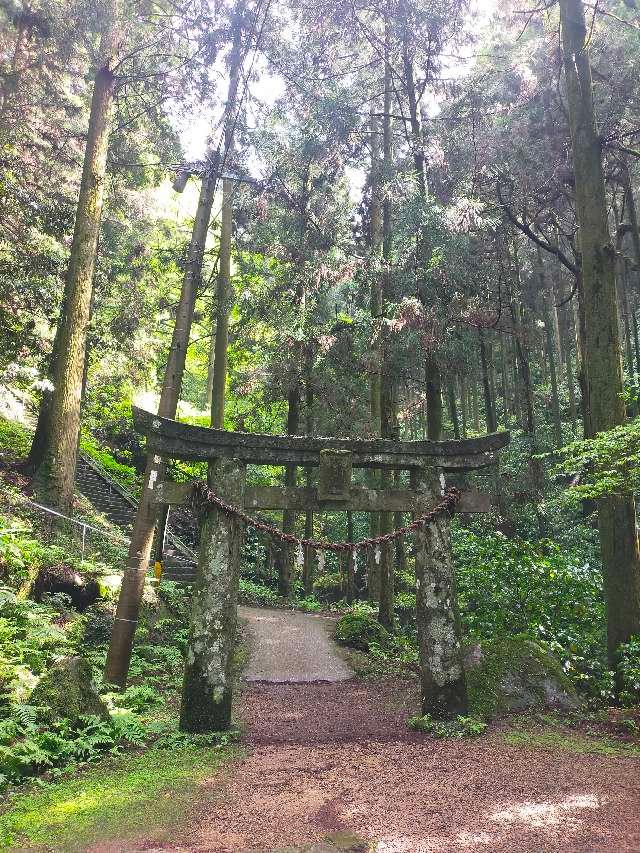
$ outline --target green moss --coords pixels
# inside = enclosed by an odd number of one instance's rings
[[[92,668],[88,661],[78,656],[74,656],[57,661],[43,677],[32,693],[29,702],[35,706],[46,708],[48,717],[53,719],[61,717],[76,721],[85,715],[93,715],[108,721],[109,715],[107,707],[101,700],[92,681]]]
[[[511,637],[501,637],[489,642],[482,644],[482,662],[478,665],[467,670],[467,682],[471,713],[482,719],[490,719],[502,711],[511,710],[513,706],[503,688],[505,678],[511,675],[521,676],[527,690],[540,705],[544,705],[544,680],[551,680],[571,698],[575,698],[575,689],[570,680],[563,671],[560,663],[543,645],[524,634]]]
[[[383,643],[389,635],[381,624],[371,615],[362,610],[354,609],[340,618],[336,625],[334,635],[337,642],[344,645],[364,651],[368,651],[371,645],[377,643]]]
[[[29,432],[22,425],[4,418],[0,416],[0,447],[7,449],[18,458],[26,456],[29,450],[31,441]]]
[[[90,842],[110,837],[127,838],[143,831],[146,837],[161,838],[166,830],[180,821],[188,807],[194,786],[232,755],[230,750],[189,747],[153,750],[141,755],[124,757],[78,776],[48,785],[45,789],[13,797],[10,806],[0,818],[0,847],[32,847],[65,851],[84,850]]]
[[[514,746],[546,749],[552,751],[564,751],[576,754],[592,755],[640,757],[640,747],[636,745],[617,741],[610,738],[594,738],[567,732],[550,730],[539,732],[533,732],[522,730],[517,730],[503,733],[502,737],[507,744]]]

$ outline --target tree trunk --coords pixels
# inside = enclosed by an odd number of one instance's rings
[[[467,439],[468,431],[468,393],[466,377],[463,374],[460,378],[460,397],[461,421],[462,437]]]
[[[543,311],[546,345],[546,353],[548,362],[552,400],[552,414],[555,445],[559,448],[563,443],[561,416],[558,390],[556,338],[552,324],[552,318],[554,314],[554,296],[544,269],[541,250],[538,246],[537,253],[538,273]]]
[[[111,0],[105,11],[105,25],[100,44],[100,65],[95,77],[81,183],[65,289],[64,309],[58,345],[56,349],[50,411],[44,425],[48,430],[36,479],[37,491],[50,503],[65,511],[70,508],[74,487],[80,419],[82,385],[95,263],[104,193],[108,148],[116,82],[113,71],[118,47],[118,30],[121,13],[121,0]]]
[[[305,359],[305,432],[307,436],[312,436],[314,432],[313,404],[314,400],[313,377],[313,347],[308,343],[306,348]],[[310,596],[313,591],[313,584],[315,569],[315,553],[313,549],[307,548],[304,553],[303,572],[303,588],[305,596]],[[312,510],[306,510],[305,517],[305,538],[309,539],[313,538],[314,516]],[[310,489],[313,483],[312,472],[312,467],[305,467],[305,486]]]
[[[454,438],[459,441],[460,438],[460,429],[457,406],[455,388],[455,379],[451,378],[447,383],[447,393],[452,424],[453,428]]]
[[[227,359],[229,328],[229,320],[233,302],[233,296],[231,282],[231,259],[233,216],[233,184],[229,179],[223,179],[218,278],[217,277],[216,298],[215,332],[211,387],[211,424],[213,428],[224,429],[224,419],[227,371]],[[242,46],[242,17],[244,6],[244,0],[236,8],[232,46],[230,55],[228,96],[225,110],[223,167],[233,160],[233,138],[236,119],[235,115],[241,65],[243,57]]]
[[[608,228],[601,144],[594,113],[591,72],[584,11],[581,0],[560,0],[563,54],[573,154],[577,217],[580,224],[581,283],[584,312],[584,366],[591,427],[596,434],[626,423],[626,414],[621,396],[623,385],[618,334],[615,277],[615,255]],[[613,668],[617,663],[619,645],[640,632],[640,561],[633,494],[602,497],[597,504],[607,610],[609,661]]]
[[[211,389],[211,428],[224,429],[224,419],[227,373],[227,358],[229,331],[229,320],[233,302],[233,296],[231,282],[231,252],[233,217],[232,197],[233,186],[231,181],[223,179],[219,261],[216,296],[215,340]]]
[[[640,377],[640,338],[638,320],[638,308],[637,304],[632,311],[633,329],[634,344],[636,363],[636,372]]]
[[[142,491],[136,515],[106,663],[105,679],[108,683],[125,686],[145,580],[149,562],[158,512],[155,502],[155,486],[164,479],[165,461],[154,452],[152,441],[148,441],[147,458]],[[164,375],[158,410],[158,416],[171,419],[175,418],[180,394],[197,292],[201,281],[204,254],[217,182],[218,157],[208,156],[209,168],[202,180],[170,349]],[[241,65],[241,15],[238,11],[234,32],[234,52],[230,74],[229,95],[225,119],[225,146],[230,147],[231,137],[226,134],[226,128],[233,127],[231,112],[235,99],[233,80],[235,65]]]
[[[478,389],[477,377],[474,375],[471,383],[472,401],[474,432],[478,435],[480,432],[480,413]]]
[[[353,551],[349,550],[346,555],[346,600],[348,604],[352,604],[355,599],[356,590],[355,586],[354,563]],[[351,511],[347,511],[347,542],[354,542],[353,514]]]
[[[491,390],[487,352],[487,347],[483,329],[479,329],[480,354],[485,407],[486,425],[487,433],[492,433],[497,431],[497,424],[493,400]]]
[[[154,453],[152,443],[149,443],[143,488],[136,515],[106,665],[105,680],[110,684],[125,685],[142,594],[152,546],[157,515],[157,506],[154,501],[156,484],[164,478],[165,466],[162,458]],[[203,177],[189,251],[169,354],[164,376],[158,411],[160,417],[175,418],[183,375],[197,289],[200,282],[204,252],[215,189],[216,176],[210,173]]]
[[[640,234],[636,206],[634,197],[629,169],[626,163],[623,163],[622,172],[622,178],[625,191],[625,204],[629,219],[629,225],[636,266],[640,269]]]
[[[409,118],[414,169],[419,193],[424,203],[428,201],[423,138],[415,82],[413,59],[408,32],[404,29],[402,35],[402,53],[405,85],[409,108]],[[425,359],[425,377],[427,432],[429,440],[440,440],[442,431],[443,410],[440,369],[435,353],[429,352]],[[417,272],[418,276],[417,287],[419,296],[423,303],[427,305],[426,275],[430,255],[427,232],[421,227],[417,236],[416,250]]]
[[[422,713],[431,715],[438,719],[451,719],[468,712],[467,688],[462,659],[462,640],[457,598],[455,574],[452,560],[449,518],[443,515],[433,523],[420,528],[414,533],[416,576],[416,622],[420,660],[422,692]],[[436,501],[440,493],[434,471],[426,469],[416,474],[419,491],[429,491]]]
[[[504,333],[500,333],[500,370],[501,392],[503,403],[503,421],[505,429],[509,429],[510,418],[509,417],[509,408],[510,410],[509,399],[508,372],[507,367],[507,351],[505,337]]]

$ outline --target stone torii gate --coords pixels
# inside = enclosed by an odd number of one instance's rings
[[[240,433],[183,424],[133,408],[135,429],[147,436],[150,451],[162,458],[209,462],[208,488],[165,481],[157,485],[156,503],[192,505],[199,509],[200,547],[185,672],[180,725],[183,730],[198,732],[222,731],[230,726],[241,541],[248,511],[266,510],[383,512],[408,512],[419,518],[410,526],[415,546],[417,616],[423,712],[438,718],[451,718],[468,710],[455,582],[450,543],[449,518],[455,503],[460,512],[485,512],[491,509],[491,499],[475,491],[445,490],[444,473],[475,470],[497,463],[497,452],[509,443],[509,432],[497,433],[473,439],[434,441],[358,440]],[[314,467],[318,469],[317,487],[246,486],[246,464]],[[351,484],[352,467],[410,470],[411,488],[377,490]]]

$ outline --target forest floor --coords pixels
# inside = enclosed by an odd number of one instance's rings
[[[249,680],[238,696],[237,713],[243,724],[245,753],[228,772],[204,780],[195,795],[188,819],[167,844],[147,839],[105,842],[88,848],[94,853],[142,850],[220,853],[281,849],[336,850],[333,846],[291,847],[320,841],[330,833],[342,830],[370,839],[378,853],[449,853],[455,851],[484,851],[488,853],[640,851],[640,752],[627,752],[605,739],[579,735],[563,726],[561,718],[527,719],[517,716],[494,726],[480,739],[438,740],[407,728],[407,714],[416,711],[416,683],[392,679],[378,681],[340,680],[349,671],[328,637],[327,619],[284,611],[243,611],[252,635]]]

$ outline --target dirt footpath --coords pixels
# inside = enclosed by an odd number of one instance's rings
[[[252,659],[248,671],[250,682],[237,696],[237,714],[246,728],[247,757],[231,770],[224,785],[218,776],[205,783],[200,800],[194,803],[189,824],[172,845],[127,844],[121,850],[199,851],[203,853],[232,853],[283,848],[295,853],[298,845],[321,840],[331,831],[347,830],[377,843],[377,853],[621,853],[640,850],[640,759],[571,754],[506,745],[498,729],[478,739],[440,740],[409,730],[405,722],[417,701],[417,685],[391,680],[373,683],[349,679],[350,672],[330,642],[324,618],[280,611],[242,611],[251,632]]]
[[[241,697],[240,710],[247,727],[248,757],[238,767],[218,805],[204,814],[195,815],[193,824],[181,843],[188,850],[228,853],[258,848],[267,850],[317,840],[333,830],[349,830],[378,842],[377,853],[453,853],[461,850],[494,853],[618,853],[640,850],[640,759],[579,755],[507,746],[498,732],[476,739],[438,741],[406,729],[404,683],[365,684],[352,681],[339,684],[253,685]]]
[[[335,682],[353,678],[353,673],[341,657],[329,639],[329,633],[335,623],[333,619],[323,616],[282,610],[241,607],[239,611],[240,618],[247,627],[250,652],[250,659],[244,675],[247,681],[288,682],[302,683],[322,681]]]

